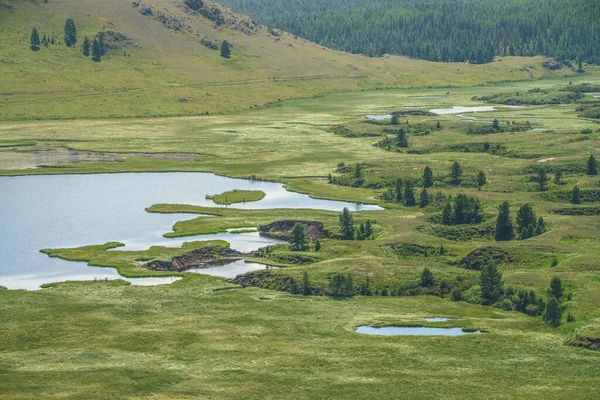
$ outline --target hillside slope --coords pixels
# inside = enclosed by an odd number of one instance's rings
[[[30,119],[191,115],[245,109],[295,97],[312,96],[332,91],[395,87],[476,85],[494,81],[521,80],[572,72],[564,71],[551,72],[543,68],[541,59],[509,58],[483,66],[432,63],[397,57],[374,58],[333,51],[283,32],[269,29],[220,5],[205,1],[189,2],[200,6],[196,12],[181,0],[145,0],[133,3],[127,0],[61,0],[33,1],[0,0],[0,120]],[[84,35],[94,37],[102,31],[110,50],[100,63],[96,63],[83,56],[81,50]],[[77,27],[78,44],[67,48],[63,42],[63,27],[67,18],[73,18]],[[56,43],[32,52],[29,47],[31,31],[35,25],[41,36],[54,37]],[[232,57],[226,60],[214,46],[227,39],[233,46]]]

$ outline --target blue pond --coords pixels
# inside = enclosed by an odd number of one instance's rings
[[[466,332],[461,328],[442,328],[420,327],[387,327],[377,328],[369,326],[360,326],[354,331],[357,333],[370,335],[389,336],[401,336],[399,335],[408,336],[459,336],[477,333],[480,331],[472,332]]]

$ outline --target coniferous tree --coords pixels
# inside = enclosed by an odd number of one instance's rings
[[[408,143],[408,138],[406,130],[404,128],[400,128],[398,131],[397,135],[396,144],[397,147],[406,148],[410,145]]]
[[[390,122],[391,122],[391,125],[398,125],[399,123],[399,119],[397,115],[393,115]]]
[[[302,286],[302,290],[301,288],[302,294],[306,296],[311,294],[312,290],[310,285],[309,278],[307,271],[304,271],[303,273]]]
[[[97,35],[100,51],[101,56],[107,55],[106,54],[107,50],[104,42],[104,34],[105,33],[101,32]]]
[[[445,252],[445,248],[443,244],[441,244],[440,247],[439,251],[440,255],[445,255],[446,251]]]
[[[442,223],[445,225],[454,225],[454,210],[451,202],[449,201],[448,201],[445,206],[442,212]]]
[[[553,183],[554,182],[556,184],[560,184],[562,179],[562,177],[563,175],[561,170],[557,170],[554,175]]]
[[[433,176],[431,168],[428,166],[426,166],[423,173],[423,187],[425,188],[429,188],[433,186]]]
[[[581,202],[581,196],[579,187],[576,185],[575,185],[572,190],[571,193],[571,200],[572,204],[580,204]]]
[[[512,221],[510,217],[510,206],[508,202],[503,202],[499,207],[499,213],[497,219],[495,233],[495,240],[500,241],[508,241],[514,239],[514,230]]]
[[[523,240],[534,236],[536,231],[537,225],[537,218],[535,212],[530,204],[525,204],[518,210],[517,215],[517,232],[519,235],[519,239]]]
[[[230,43],[226,40],[225,39],[222,43],[221,48],[221,57],[226,58],[230,58],[231,56],[231,47]]]
[[[495,131],[496,129],[496,131],[500,129],[500,125],[498,119],[494,119],[493,122],[492,126]]]
[[[90,42],[88,37],[87,34],[84,38],[83,44],[82,47],[82,52],[84,56],[88,57],[90,54]]]
[[[365,224],[365,238],[371,238],[373,234],[372,225],[372,224],[371,220],[368,219]]]
[[[420,194],[419,205],[420,208],[423,208],[429,205],[430,203],[430,197],[428,192],[427,189],[423,189]]]
[[[73,46],[76,44],[77,40],[76,27],[74,22],[73,19],[69,18],[65,21],[64,34],[65,45],[69,47]]]
[[[294,225],[291,232],[289,241],[290,245],[290,251],[306,251],[308,248],[308,242],[306,234],[304,225],[299,222]]]
[[[416,205],[416,201],[414,193],[414,190],[412,186],[412,182],[411,181],[407,181],[404,186],[403,199],[403,204],[406,206],[414,206]]]
[[[456,161],[452,164],[451,171],[451,182],[455,185],[456,185],[460,184],[463,173],[462,168],[459,163]]]
[[[40,41],[39,34],[36,28],[37,27],[33,27],[30,39],[30,46],[31,50],[36,51],[40,50],[39,49]]]
[[[342,212],[339,216],[339,220],[341,231],[341,240],[354,240],[354,224],[353,217],[348,208],[344,208]]]
[[[354,172],[355,184],[359,186],[361,185],[364,179],[364,174],[363,169],[360,163],[358,163],[355,165]]]
[[[564,290],[563,285],[561,279],[557,276],[553,276],[550,282],[550,289],[549,291],[551,296],[555,297],[556,299],[560,301],[564,293]]]
[[[562,316],[562,312],[561,307],[557,299],[552,296],[548,301],[544,312],[543,317],[544,322],[553,327],[559,326],[561,321]]]
[[[478,190],[481,190],[481,187],[485,185],[487,183],[487,179],[485,173],[482,171],[480,171],[477,176],[477,180]]]
[[[587,175],[598,175],[597,164],[594,155],[590,155],[587,162],[587,172],[586,170]]]
[[[538,191],[544,191],[548,190],[547,183],[549,179],[546,172],[543,168],[539,168],[537,172],[537,176],[536,178]]]
[[[538,171],[537,176],[537,181],[538,191],[546,191],[547,189],[547,185],[548,177],[546,171],[542,168],[541,167]]]
[[[482,267],[480,275],[480,283],[482,304],[488,305],[496,303],[500,297],[502,288],[502,275],[498,269],[497,265],[493,262],[490,262]]]
[[[321,247],[321,244],[318,238],[317,240],[316,238],[315,243],[315,252],[316,252],[320,251]]]
[[[433,274],[428,268],[424,268],[421,275],[420,280],[420,285],[423,287],[429,287],[433,286],[434,282],[434,278]]]
[[[102,53],[101,48],[99,42],[97,38],[95,38],[92,44],[92,53],[91,51],[92,56],[92,60],[95,62],[100,62],[101,60]]]
[[[536,231],[535,233],[536,235],[540,235],[546,232],[547,229],[543,217],[539,217],[537,223]]]
[[[395,202],[399,203],[402,202],[403,190],[403,183],[401,179],[397,179],[395,182],[394,188]]]

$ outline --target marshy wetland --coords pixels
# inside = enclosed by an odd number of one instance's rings
[[[458,398],[590,398],[600,390],[600,353],[594,350],[600,313],[598,266],[598,177],[585,172],[589,155],[600,156],[598,120],[581,117],[577,107],[593,107],[594,97],[575,104],[550,104],[508,108],[471,98],[536,89],[556,90],[596,79],[594,71],[584,76],[463,88],[439,89],[386,90],[345,93],[288,102],[266,109],[197,117],[175,118],[0,122],[0,145],[53,141],[69,151],[126,154],[124,158],[20,168],[3,167],[1,208],[3,212],[1,286],[24,289],[28,274],[41,277],[31,285],[59,282],[41,291],[0,290],[0,316],[3,320],[0,397],[17,398],[22,387],[29,389],[21,398],[36,396],[81,398],[140,397],[151,398],[320,398],[433,398],[442,393]],[[524,240],[496,241],[493,234],[500,203],[509,201],[512,220],[526,203],[545,221],[546,230]],[[147,268],[214,247],[241,251],[242,257],[233,253],[225,278],[200,273]],[[478,197],[481,219],[471,224],[447,226],[440,222],[444,205],[462,194]],[[481,267],[492,258],[502,275],[503,301],[480,305]],[[557,328],[545,323],[537,305],[549,302],[549,283],[556,275],[563,281],[562,318]],[[357,226],[369,222],[373,233],[364,240],[341,240],[339,211],[348,206]],[[264,191],[265,199],[220,206],[205,197],[236,190]],[[495,107],[495,111],[479,110],[471,123],[452,114],[406,114],[406,110],[450,109],[457,107]],[[413,182],[418,205],[407,205],[385,196],[399,179]],[[311,237],[308,251],[292,252],[287,243],[290,225],[300,221]],[[360,328],[398,327],[435,335],[378,337],[354,332]],[[428,166],[433,172],[432,203],[418,207],[423,171]],[[172,284],[134,287],[118,277],[141,279],[172,279]],[[364,115],[389,115],[402,114],[396,127],[387,119],[369,121]],[[537,174],[542,165],[548,176],[546,191],[538,190]],[[460,183],[452,183],[451,168],[456,161],[463,169]],[[332,296],[332,283],[341,275],[344,283],[339,296]],[[398,146],[396,139],[402,127],[408,135],[408,147]],[[571,189],[581,187],[581,204],[571,204]],[[146,157],[150,154],[191,154],[188,158]],[[520,293],[536,298],[520,309]],[[487,181],[479,190],[476,177],[483,170]],[[303,278],[307,275],[310,293],[301,294]],[[432,273],[432,281],[422,279],[425,267]],[[477,332],[455,338],[439,335]],[[556,170],[562,171],[562,179],[554,181]]]

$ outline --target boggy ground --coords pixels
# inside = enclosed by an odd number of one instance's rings
[[[221,279],[185,274],[184,279],[169,286],[141,288],[110,282],[60,284],[40,292],[0,291],[2,338],[0,398],[199,398],[399,398],[592,398],[600,388],[600,352],[565,345],[578,332],[595,332],[600,316],[598,215],[568,215],[552,212],[564,208],[598,206],[593,202],[575,207],[557,195],[577,184],[584,190],[598,190],[600,178],[584,174],[587,156],[600,155],[596,120],[578,118],[577,104],[530,106],[474,115],[478,122],[463,122],[456,115],[408,117],[410,124],[442,125],[425,136],[409,136],[409,149],[389,150],[373,145],[384,138],[383,126],[363,124],[361,114],[395,112],[405,106],[432,108],[484,105],[470,97],[534,88],[567,86],[569,79],[461,89],[361,92],[293,102],[280,107],[253,112],[209,117],[140,120],[6,123],[0,125],[0,142],[10,144],[52,140],[81,151],[209,154],[192,162],[142,158],[25,170],[4,170],[4,174],[140,171],[212,171],[228,175],[284,181],[291,189],[321,197],[380,204],[385,210],[354,213],[356,222],[374,221],[374,240],[338,241],[337,213],[306,210],[256,210],[214,209],[181,205],[154,205],[149,211],[217,214],[175,224],[173,236],[218,232],[231,228],[266,225],[281,220],[320,221],[331,236],[322,240],[320,251],[303,252],[300,264],[281,246],[270,255],[256,260],[286,267],[270,273],[299,279],[306,270],[313,285],[325,287],[331,273],[351,273],[357,285],[368,276],[377,292],[387,286],[414,284],[426,265],[438,279],[478,282],[478,271],[466,270],[459,262],[476,248],[498,246],[511,256],[499,266],[507,284],[534,290],[544,298],[551,276],[560,276],[573,298],[565,304],[575,319],[555,329],[545,326],[538,317],[431,296],[401,297],[369,296],[334,300],[324,296],[304,296],[255,288],[242,289]],[[427,164],[435,172],[432,193],[477,195],[492,222],[500,201],[511,201],[513,218],[517,207],[529,202],[548,225],[549,232],[528,240],[497,243],[486,237],[458,241],[436,236],[430,217],[440,209],[403,206],[380,199],[386,184],[399,177],[418,179]],[[488,333],[458,338],[372,337],[354,334],[354,327],[365,324],[414,324],[431,315],[461,318],[438,325],[486,329]],[[95,247],[54,251],[58,257],[87,260],[137,275],[150,274],[134,260],[179,256],[177,249],[153,249],[132,254]],[[468,124],[491,123],[494,118],[549,129],[487,135],[467,135]],[[348,165],[363,164],[367,184],[357,188],[328,184],[327,175],[342,176],[347,172],[336,167],[341,161]],[[542,196],[531,177],[539,166],[547,167],[551,179],[556,168],[564,172],[563,184],[549,183],[549,191]],[[382,136],[344,137],[327,130],[338,123],[354,130],[367,128]],[[449,184],[449,167],[458,160],[465,171],[464,183],[457,187]],[[505,148],[501,153],[470,151],[485,142]],[[489,181],[479,192],[474,184],[474,176],[483,169]],[[407,256],[405,243],[430,249],[426,258],[418,250]],[[437,100],[409,96],[445,95]],[[447,252],[443,256],[434,252],[443,244]],[[590,75],[572,81],[595,80]]]

